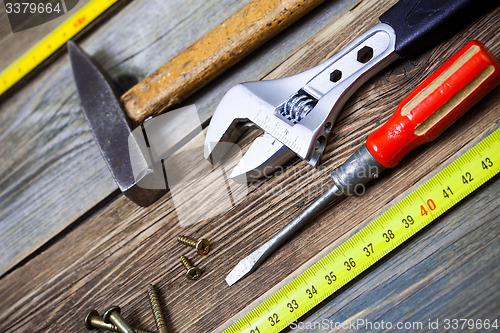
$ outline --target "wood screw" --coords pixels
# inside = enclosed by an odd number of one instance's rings
[[[196,280],[200,277],[202,273],[201,272],[197,267],[193,267],[189,260],[184,256],[181,256],[181,261],[183,265],[186,269],[187,270],[186,277],[191,280]]]
[[[162,313],[160,302],[157,291],[152,284],[148,284],[148,295],[151,307],[155,322],[157,327],[158,333],[168,333],[166,323],[163,312]]]
[[[101,318],[96,310],[91,310],[86,316],[84,320],[85,325],[88,330],[106,329],[107,330],[114,332],[120,332],[118,328],[114,325],[111,323],[107,323]],[[132,330],[136,333],[152,333],[149,331],[135,328]]]
[[[105,312],[103,316],[104,322],[114,324],[117,328],[119,332],[124,333],[135,333],[133,329],[131,328],[120,314],[121,310],[118,306],[112,306]]]
[[[196,248],[198,254],[201,255],[205,255],[209,253],[210,247],[210,242],[206,239],[197,240],[193,238],[186,236],[179,235],[177,238],[178,242],[191,247]]]

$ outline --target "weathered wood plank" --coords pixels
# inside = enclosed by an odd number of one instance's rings
[[[365,140],[367,135],[389,117],[402,97],[471,38],[479,38],[498,54],[500,43],[491,22],[500,22],[498,9],[446,43],[410,62],[399,62],[366,84],[349,102],[336,125],[322,168],[313,171],[305,162],[295,162],[282,174],[252,186],[249,196],[223,215],[183,228],[179,226],[172,200],[168,195],[150,208],[137,208],[122,196],[84,222],[74,226],[67,234],[30,261],[2,278],[0,285],[0,331],[86,331],[80,320],[88,309],[96,308],[100,311],[115,303],[122,306],[124,315],[134,324],[152,329],[153,325],[145,294],[146,283],[153,282],[158,286],[165,301],[169,328],[176,332],[204,332],[213,330],[293,272],[323,249],[389,206],[392,202],[425,176],[441,168],[459,149],[498,125],[500,108],[498,87],[434,142],[416,150],[395,170],[389,171],[361,197],[351,197],[337,202],[326,212],[273,255],[254,273],[230,289],[223,280],[236,262],[270,237],[330,185],[329,171],[342,162]],[[281,64],[291,71],[298,70],[302,60],[320,57],[339,46],[347,37],[332,33],[347,25],[354,26],[371,23],[370,18],[390,5],[391,1],[373,3],[365,0],[352,12],[318,35],[299,51],[301,55]],[[416,263],[426,259],[426,245],[456,244],[454,258],[467,255],[469,248],[481,248],[481,240],[464,236],[463,230],[454,233],[455,224],[468,223],[450,218],[445,230],[450,235],[443,244],[439,234],[421,233],[428,241],[414,244],[413,252],[420,256]],[[196,257],[193,251],[176,244],[175,237],[180,233],[212,239],[214,246],[208,257]],[[204,272],[203,278],[193,283],[186,279],[178,261],[180,254],[188,254]],[[485,268],[481,282],[487,292],[499,283],[493,266],[480,266]],[[480,208],[490,217],[497,209],[498,181],[494,188],[487,191],[496,203]],[[426,276],[417,272],[423,265],[407,263],[409,272],[424,289]],[[447,294],[439,283],[434,283],[426,292],[437,296]],[[456,290],[458,299],[466,297],[467,291],[458,280],[452,280]],[[435,282],[449,271],[446,264],[436,266],[429,262],[437,270]],[[203,210],[205,205],[217,205],[217,197],[210,197],[208,201],[195,204],[193,208]],[[452,266],[472,280],[475,276],[458,262]],[[427,299],[417,298],[413,306],[415,312],[429,303]],[[450,302],[448,308],[442,310],[443,315],[463,305]],[[372,286],[378,296],[391,288],[381,290],[377,279]],[[478,226],[488,224],[477,215],[466,216],[469,221],[479,218]],[[482,292],[477,299],[491,299]],[[484,303],[479,311],[489,311]],[[392,309],[391,316],[397,316],[397,309]],[[492,233],[488,227],[480,233]],[[472,211],[465,201],[465,211]],[[450,258],[447,254],[437,261]],[[404,246],[401,256],[407,256]]]
[[[67,57],[64,56],[38,75],[35,81],[27,83],[24,88],[2,104],[0,115],[1,126],[0,143],[0,155],[3,159],[0,169],[0,251],[2,255],[0,262],[0,274],[6,271],[116,190],[115,185],[95,145],[90,131],[80,110]],[[82,42],[83,48],[97,60],[115,78],[124,73],[132,73],[142,78],[165,62],[239,8],[249,0],[201,1],[197,0],[177,1],[135,1],[131,3]],[[274,39],[237,68],[224,75],[213,84],[189,99],[186,104],[196,103],[202,122],[207,120],[225,91],[238,82],[259,79],[289,56],[313,34],[318,31],[350,7],[355,0],[343,0],[322,5],[286,31],[284,35]]]

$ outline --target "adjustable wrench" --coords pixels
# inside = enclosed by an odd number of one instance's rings
[[[248,178],[260,178],[264,170],[269,172],[282,165],[296,154],[313,166],[317,166],[327,143],[328,137],[337,116],[348,98],[365,82],[397,59],[414,56],[443,40],[487,10],[494,3],[490,1],[478,2],[474,0],[401,0],[380,17],[381,22],[367,31],[335,55],[318,66],[296,75],[279,79],[238,84],[227,92],[216,109],[207,131],[205,146],[205,158],[210,159],[215,149],[221,149],[218,142],[227,141],[236,141],[250,121],[265,131],[264,135],[256,139],[232,173],[232,177],[247,173]]]

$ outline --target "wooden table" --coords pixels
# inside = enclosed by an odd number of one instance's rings
[[[270,237],[330,185],[328,174],[362,144],[369,133],[385,122],[404,96],[470,39],[479,39],[500,56],[500,9],[495,9],[445,43],[415,58],[395,63],[368,82],[348,101],[333,129],[322,166],[314,171],[304,162],[296,160],[284,171],[251,186],[248,196],[224,214],[181,228],[170,193],[148,208],[139,208],[119,193],[101,157],[79,107],[67,54],[62,55],[0,103],[0,300],[0,332],[84,332],[83,317],[90,308],[102,312],[113,304],[121,306],[124,316],[133,325],[155,330],[146,295],[148,282],[160,288],[170,332],[207,332],[221,329],[225,323],[261,300],[292,276],[320,258],[324,249],[333,247],[395,203],[417,185],[443,168],[470,146],[498,127],[500,112],[499,88],[493,91],[438,139],[416,150],[396,169],[388,172],[362,196],[340,200],[271,257],[254,273],[231,288],[223,280],[235,263]],[[499,198],[500,180],[498,176],[308,314],[297,331],[324,320],[345,323],[350,321],[422,323],[425,331],[430,321],[458,318],[500,320],[500,237]],[[135,0],[77,42],[115,77],[128,72],[144,77],[243,5],[248,0],[181,0],[157,1]],[[378,16],[393,4],[395,0],[328,1],[184,103],[196,104],[201,120],[206,123],[223,94],[237,82],[283,77],[305,70],[328,58],[377,21]],[[202,258],[176,242],[175,238],[180,233],[213,241],[213,252]],[[187,280],[179,261],[180,255],[188,255],[204,272],[197,282]],[[238,143],[245,147],[257,133],[250,133]],[[192,207],[202,211],[204,202]],[[2,39],[0,43],[5,48],[8,39]]]

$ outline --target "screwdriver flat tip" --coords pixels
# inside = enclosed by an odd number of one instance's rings
[[[242,262],[246,260],[244,258],[243,260],[239,262],[227,276],[225,280],[229,287],[230,286],[231,286],[238,281],[248,274],[249,274],[249,270],[243,267]]]
[[[252,253],[240,261],[228,275],[225,280],[228,285],[230,286],[250,274],[272,253],[282,244],[286,241],[305,224],[309,222],[312,218],[326,208],[333,198],[341,194],[341,190],[335,185],[334,185],[324,193],[282,229],[278,233]]]
[[[228,285],[230,286],[242,279],[254,271],[272,252],[275,248],[275,240],[271,239],[249,255],[242,259],[238,263],[228,275],[225,280]]]

